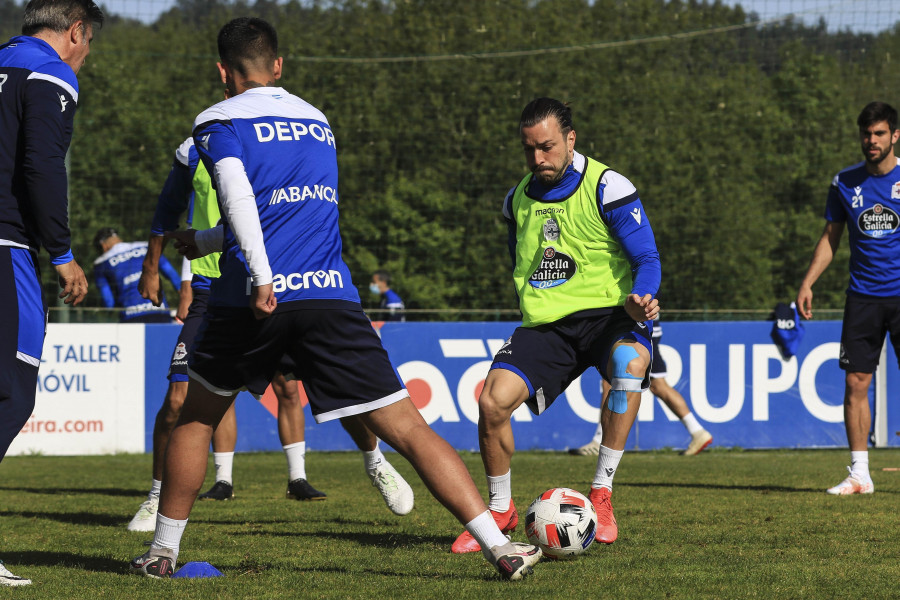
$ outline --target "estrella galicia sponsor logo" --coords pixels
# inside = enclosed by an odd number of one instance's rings
[[[342,276],[340,272],[336,270],[318,270],[316,271],[308,271],[304,273],[275,274],[273,277],[273,288],[274,292],[279,293],[288,290],[294,290],[320,288],[344,288]],[[246,287],[246,294],[250,295],[251,291],[252,281],[248,276]]]
[[[857,222],[859,230],[868,237],[877,238],[883,237],[894,233],[900,225],[900,215],[891,209],[879,203],[868,209],[860,213]]]
[[[548,247],[544,250],[542,259],[540,264],[530,277],[528,283],[533,287],[539,289],[543,289],[555,287],[566,283],[577,272],[577,267],[573,258],[561,252],[556,251],[554,247]]]

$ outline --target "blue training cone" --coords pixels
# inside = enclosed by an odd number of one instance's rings
[[[187,562],[177,572],[172,575],[172,578],[199,578],[220,577],[224,574],[207,562]]]

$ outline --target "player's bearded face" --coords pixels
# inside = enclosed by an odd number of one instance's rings
[[[900,130],[890,131],[887,121],[883,121],[875,123],[860,131],[861,148],[867,163],[875,165],[879,164],[893,154],[893,148],[900,134]]]
[[[563,134],[555,117],[550,117],[530,127],[522,127],[521,132],[521,139],[528,167],[539,181],[545,185],[553,185],[559,181],[572,159],[574,149],[575,131],[569,131]]]

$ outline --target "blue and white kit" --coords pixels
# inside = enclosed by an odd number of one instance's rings
[[[3,332],[0,343],[0,459],[32,413],[34,406],[38,371],[45,333],[46,311],[41,292],[37,255],[40,247],[47,249],[52,265],[63,265],[73,260],[68,222],[67,176],[64,162],[71,138],[78,95],[78,83],[74,72],[45,41],[29,36],[16,36],[0,47],[0,212],[0,316]]]
[[[843,170],[834,177],[829,191],[825,213],[826,221],[846,223],[850,244],[850,279],[847,294],[857,296],[900,299],[900,273],[892,268],[900,257],[900,163],[884,176],[873,175],[866,170],[866,163],[862,162]]]
[[[104,306],[110,308],[117,306],[124,308],[120,315],[121,322],[147,322],[148,320],[169,321],[169,309],[163,295],[161,306],[155,306],[148,300],[143,298],[137,288],[141,275],[143,261],[148,249],[148,242],[119,242],[94,261],[94,275]],[[180,285],[180,275],[164,256],[160,256],[159,267],[162,274],[177,290]]]
[[[264,87],[249,90],[205,110],[195,121],[194,142],[215,186],[224,224],[197,236],[197,245],[204,251],[221,251],[220,277],[211,284],[209,307],[189,358],[189,375],[212,391],[227,396],[244,387],[256,394],[261,394],[277,369],[304,381],[313,416],[321,422],[374,410],[406,398],[407,393],[359,304],[359,297],[343,258],[338,220],[338,176],[335,139],[327,119],[317,108],[279,88]],[[272,284],[277,303],[275,313],[258,321],[249,309],[252,288]],[[285,364],[294,366],[293,372],[283,369]]]

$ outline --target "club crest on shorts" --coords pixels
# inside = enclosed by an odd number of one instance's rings
[[[179,342],[176,347],[174,352],[173,359],[176,360],[180,360],[184,359],[187,354],[186,347],[184,342]]]

